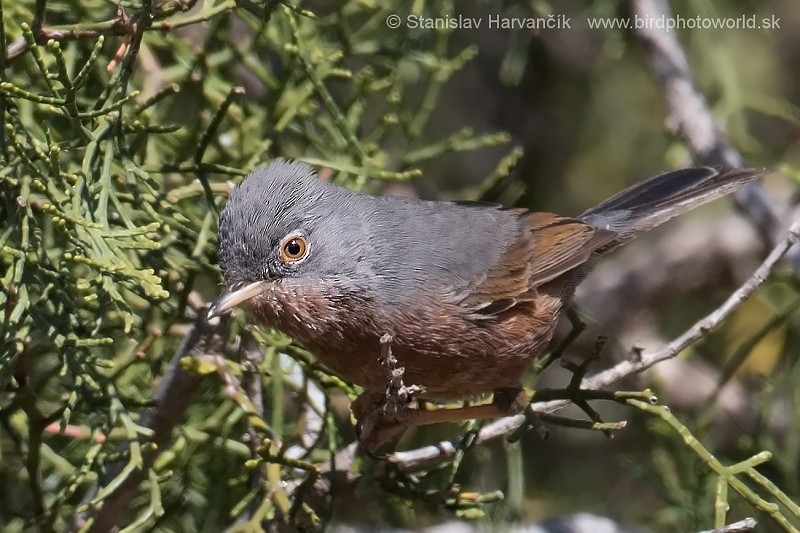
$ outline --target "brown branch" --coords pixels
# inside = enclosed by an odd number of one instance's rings
[[[259,367],[263,359],[262,349],[255,340],[251,332],[247,331],[241,334],[240,361],[242,368],[241,387],[250,401],[257,417],[264,418],[263,387]],[[259,448],[262,444],[257,430],[248,418],[246,433],[247,443],[253,459],[259,457]],[[265,473],[263,468],[254,468],[250,473],[249,486],[252,490],[265,484]],[[236,523],[243,523],[250,519],[260,503],[257,499],[254,499],[247,511],[240,516]]]
[[[743,167],[742,157],[727,141],[717,126],[704,98],[695,85],[689,64],[674,32],[669,32],[662,28],[639,28],[634,33],[642,43],[668,110],[668,125],[685,141],[697,160],[710,165],[728,167]],[[673,358],[684,348],[702,337],[717,325],[747,298],[751,295],[798,239],[800,219],[795,221],[786,236],[781,218],[761,185],[753,184],[737,193],[737,200],[763,234],[767,235],[775,247],[757,270],[723,305],[669,344],[651,353],[635,351],[637,357],[622,362],[581,382],[581,389],[598,389],[610,386],[626,377],[644,370],[662,361]],[[453,442],[443,441],[435,445],[393,454],[389,459],[404,470],[417,470],[446,461],[456,453],[456,446]],[[525,414],[500,419],[484,426],[477,436],[477,444],[509,435],[525,422]],[[667,0],[630,0],[631,13],[646,18],[669,17],[670,12]],[[563,408],[569,401],[557,401],[531,405],[531,411],[548,413]]]
[[[69,28],[48,27],[32,28],[36,41],[45,43],[52,39],[60,43],[83,39],[95,38],[101,35],[129,35],[133,30],[129,24],[124,24],[120,16],[100,23],[88,25],[87,27],[77,26]],[[29,43],[22,37],[7,45],[5,59],[7,64],[25,54],[30,48]]]
[[[37,10],[33,23],[32,30],[37,43],[45,43],[52,39],[60,43],[78,40],[95,38],[101,35],[127,36],[136,33],[136,17],[126,18],[122,12],[112,19],[96,23],[84,24],[67,27],[44,27],[45,2],[37,2]],[[163,20],[178,12],[185,12],[193,8],[198,0],[189,0],[185,2],[176,2],[172,4],[166,4],[152,14],[153,20]],[[25,54],[30,48],[29,44],[23,37],[7,44],[5,57],[6,64]],[[149,31],[157,28],[148,28]]]

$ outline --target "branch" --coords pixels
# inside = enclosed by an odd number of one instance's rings
[[[739,168],[743,166],[742,157],[727,141],[717,126],[703,96],[696,88],[689,64],[674,32],[653,27],[634,30],[635,34],[644,45],[649,64],[657,80],[668,111],[668,124],[685,141],[697,160],[709,165]],[[633,352],[638,357],[620,363],[583,381],[581,389],[597,389],[610,386],[626,377],[644,370],[662,361],[673,358],[683,349],[700,338],[717,325],[754,292],[797,240],[800,229],[800,218],[795,221],[785,237],[781,218],[761,185],[757,183],[748,186],[738,192],[736,198],[742,207],[773,244],[775,248],[750,278],[721,307],[661,349],[648,354]],[[453,441],[443,441],[435,445],[392,454],[389,459],[404,470],[417,470],[446,461],[456,453],[457,447]],[[497,420],[483,427],[477,437],[476,444],[507,436],[525,422],[525,414]],[[667,0],[630,0],[631,13],[644,18],[669,17],[670,12]],[[569,401],[557,401],[531,405],[531,411],[548,413],[563,408]]]
[[[46,43],[51,40],[61,43],[77,40],[97,38],[101,35],[113,35],[117,36],[132,35],[135,31],[136,15],[128,19],[121,10],[117,14],[114,18],[96,23],[79,24],[68,27],[44,27],[44,12],[43,8],[41,13],[37,13],[34,20],[33,31],[36,43]],[[170,17],[178,12],[186,12],[193,8],[198,0],[189,0],[185,2],[177,2],[173,4],[166,4],[153,13],[154,20],[162,20]],[[31,49],[32,43],[23,37],[8,44],[5,51],[5,60],[7,64],[23,55]]]
[[[744,519],[727,525],[721,528],[717,528],[712,530],[707,530],[700,533],[748,533],[754,531],[757,525],[757,521],[752,518],[746,518]]]

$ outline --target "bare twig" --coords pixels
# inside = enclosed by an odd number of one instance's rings
[[[250,332],[245,332],[241,335],[242,340],[240,348],[240,361],[242,365],[242,372],[241,385],[252,405],[256,415],[263,418],[263,389],[261,377],[258,368],[263,359],[263,353]],[[248,418],[246,434],[248,439],[247,443],[253,458],[259,457],[258,449],[261,444],[257,430]],[[264,469],[258,468],[251,470],[249,484],[251,490],[263,485],[265,478]],[[249,507],[248,511],[241,516],[239,520],[243,522],[250,518],[259,504],[258,500],[254,500]]]
[[[587,380],[583,384],[583,388],[600,388],[617,382],[628,375],[647,369],[660,362],[674,357],[681,351],[714,329],[741,304],[750,297],[769,275],[780,260],[800,238],[800,218],[797,218],[789,229],[785,238],[770,253],[749,279],[726,300],[719,308],[697,323],[681,335],[659,350],[649,353],[644,352],[638,360],[622,362],[610,369],[600,373]]]
[[[135,32],[135,26],[136,18],[129,19],[120,14],[111,19],[96,23],[76,25],[71,27],[64,28],[44,26],[44,2],[38,2],[33,28],[34,35],[38,43],[45,43],[52,40],[60,43],[84,39],[91,39],[103,35],[129,36]],[[168,18],[180,11],[184,12],[190,10],[198,0],[190,0],[186,2],[166,3],[153,13],[154,20],[162,20]],[[6,63],[13,61],[26,53],[30,49],[30,44],[25,38],[20,38],[6,45],[5,58]],[[41,4],[41,9],[37,8]]]
[[[649,62],[658,82],[669,112],[668,122],[685,141],[698,160],[715,166],[742,167],[742,157],[727,141],[718,128],[702,94],[696,89],[687,59],[674,33],[656,27],[636,29],[636,35],[644,44]],[[747,298],[751,295],[798,239],[800,219],[795,221],[786,237],[783,232],[784,224],[760,184],[754,184],[739,193],[736,198],[762,231],[776,244],[772,252],[755,272],[721,307],[661,349],[651,353],[637,352],[640,356],[622,362],[581,382],[581,389],[598,389],[610,386],[623,378],[642,371],[660,362],[674,357],[683,349],[700,338],[716,326]],[[456,448],[452,442],[444,441],[435,445],[393,454],[390,459],[405,470],[415,470],[446,461],[455,454]],[[506,436],[525,422],[525,414],[497,420],[484,426],[477,436],[478,443]],[[631,12],[641,17],[656,18],[670,14],[666,0],[630,0]],[[532,411],[548,413],[564,407],[569,401],[557,401],[531,405]]]
[[[370,450],[376,449],[384,443],[399,437],[405,429],[400,421],[404,415],[408,413],[409,404],[413,401],[415,395],[424,393],[425,388],[417,385],[405,385],[403,379],[405,368],[399,365],[398,361],[392,353],[391,346],[394,338],[389,334],[384,334],[380,339],[381,354],[378,360],[381,366],[385,369],[387,376],[385,391],[383,395],[374,391],[365,390],[350,407],[358,420],[359,432],[359,440],[363,446]]]
[[[757,521],[753,518],[748,517],[744,519],[727,525],[721,528],[717,528],[712,530],[706,530],[699,533],[748,533],[754,531],[757,525]]]

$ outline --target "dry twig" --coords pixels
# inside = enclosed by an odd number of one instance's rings
[[[744,519],[727,525],[721,528],[717,528],[712,530],[707,530],[700,533],[748,533],[754,531],[757,525],[757,521],[754,519],[749,517]]]

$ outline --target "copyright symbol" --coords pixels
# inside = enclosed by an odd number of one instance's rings
[[[393,29],[397,29],[401,24],[401,17],[395,14],[391,14],[386,19],[386,24],[388,28]]]

